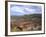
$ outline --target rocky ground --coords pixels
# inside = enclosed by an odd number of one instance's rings
[[[16,20],[11,20],[11,31],[15,32],[18,31],[36,31],[41,30],[41,25],[42,27],[41,22],[41,18],[36,18],[36,17],[31,19],[27,19],[26,17],[24,18],[22,18],[17,20],[15,19]],[[26,19],[25,20],[25,18],[26,18]]]

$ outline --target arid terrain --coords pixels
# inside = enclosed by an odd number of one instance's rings
[[[42,19],[41,14],[29,14],[29,15],[17,16],[11,16],[11,31],[14,32],[27,31],[37,31],[41,30],[42,23]]]

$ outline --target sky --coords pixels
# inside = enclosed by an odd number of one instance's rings
[[[27,14],[41,14],[42,13],[42,9],[41,6],[36,6],[38,5],[34,6],[36,5],[21,5],[11,4],[10,7],[10,15],[12,16],[17,15],[15,16],[19,16]]]

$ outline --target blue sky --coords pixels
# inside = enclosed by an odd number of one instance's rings
[[[31,5],[17,5],[11,4],[10,7],[10,15],[12,16],[16,15],[17,16],[28,14],[41,14],[42,13],[42,9],[41,6],[37,6]]]

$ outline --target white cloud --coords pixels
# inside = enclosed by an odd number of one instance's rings
[[[33,11],[34,13],[35,9],[32,9],[26,8],[27,11],[32,12]]]
[[[13,12],[13,16],[15,12],[15,16],[17,12],[18,15],[30,14],[38,14],[42,12],[38,12],[36,11],[37,9],[32,8],[34,9],[27,7],[22,6],[24,7],[22,7],[18,6],[13,6],[11,9],[12,14]]]
[[[15,6],[11,8],[12,13],[13,12],[17,12],[24,13],[24,10],[23,12],[24,8],[22,7],[20,7],[16,6],[15,8]]]
[[[31,12],[31,14],[36,12],[36,10],[31,8],[32,9],[26,8],[24,9],[28,12],[25,12],[30,14]]]

